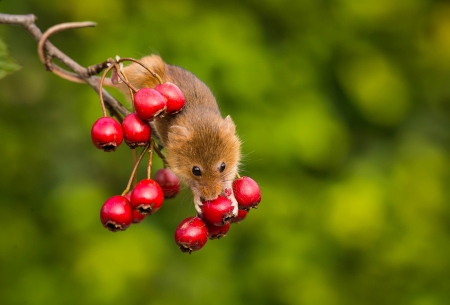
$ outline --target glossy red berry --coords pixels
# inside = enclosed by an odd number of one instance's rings
[[[180,190],[180,183],[178,177],[168,168],[164,168],[157,171],[154,177],[154,179],[160,186],[164,194],[164,198],[168,199],[176,196]]]
[[[230,228],[231,224],[229,223],[226,224],[222,226],[216,226],[207,222],[206,222],[208,230],[208,238],[212,240],[213,239],[219,239],[226,236],[226,235]]]
[[[196,216],[194,217],[189,217],[183,220],[177,228],[175,232],[175,241],[178,246],[182,252],[186,252],[191,253],[191,252],[200,250],[206,243],[208,238],[208,231],[207,226],[203,220]]]
[[[219,197],[213,200],[204,201],[202,207],[201,206],[203,219],[207,222],[217,226],[222,226],[230,222],[233,217],[233,208],[231,200],[223,196],[219,196]]]
[[[183,93],[179,88],[179,87],[174,84],[170,82],[166,82],[156,86],[155,89],[157,91],[166,98],[166,112],[170,114],[174,114],[180,111],[184,107],[185,103],[185,97]]]
[[[239,209],[238,211],[238,215],[232,218],[231,221],[233,223],[238,223],[245,219],[246,218],[249,211],[247,210]]]
[[[166,109],[166,99],[157,91],[153,89],[149,88],[142,88],[135,93],[134,98],[134,104],[135,110],[141,119],[146,120],[151,120],[155,118],[155,117]]]
[[[144,146],[150,141],[151,137],[151,128],[149,122],[141,119],[136,113],[132,113],[125,117],[122,123],[122,127],[124,135],[124,139],[127,144],[130,148],[136,148],[134,147]]]
[[[108,199],[103,205],[100,212],[100,217],[102,225],[109,230],[113,232],[124,230],[132,223],[132,218],[133,211],[129,201],[123,196],[117,195]]]
[[[250,208],[254,208],[260,203],[261,199],[261,192],[259,187],[257,183],[253,179],[249,177],[244,176],[237,179],[233,182],[233,190],[235,198],[239,205],[239,209],[249,210]]]
[[[105,151],[106,152],[110,152],[115,151],[118,146],[122,143],[123,139],[123,133],[121,125],[114,119],[110,117],[102,117],[97,120],[93,125],[91,131],[91,136],[93,143],[96,147]]]
[[[130,201],[132,208],[136,210],[142,214],[152,214],[159,210],[163,204],[164,196],[162,191],[160,187],[154,180],[150,179],[144,179],[139,181],[132,191],[130,197]]]

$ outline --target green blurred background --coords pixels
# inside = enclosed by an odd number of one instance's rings
[[[230,114],[237,125],[245,156],[241,174],[253,177],[262,187],[263,201],[242,224],[234,225],[225,239],[209,241],[201,251],[188,255],[180,252],[173,241],[174,230],[183,218],[194,214],[192,196],[187,188],[174,200],[167,201],[158,213],[120,233],[111,233],[100,226],[99,208],[107,198],[124,190],[132,165],[130,150],[123,146],[115,153],[100,152],[91,144],[90,127],[101,114],[97,95],[89,86],[67,82],[45,71],[36,54],[36,42],[22,28],[0,24],[0,38],[9,46],[9,52],[22,69],[0,80],[0,220],[0,304],[384,304],[450,304],[450,2],[429,0],[373,1],[350,0],[332,1],[302,0],[156,1],[132,0],[127,1],[87,0],[49,1],[2,0],[0,12],[15,14],[35,13],[42,31],[57,23],[89,20],[98,22],[97,28],[72,30],[54,36],[51,41],[82,65],[91,65],[117,55],[136,58],[158,52],[168,63],[179,65],[193,72],[212,88],[224,114]]]

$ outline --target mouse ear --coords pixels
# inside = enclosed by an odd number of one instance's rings
[[[233,121],[229,115],[228,115],[222,122],[220,127],[223,132],[234,134],[236,129],[235,125]]]
[[[190,133],[186,127],[178,126],[179,125],[174,125],[169,128],[168,139],[169,137],[169,142],[175,143],[177,142],[186,140],[189,136],[190,138]]]

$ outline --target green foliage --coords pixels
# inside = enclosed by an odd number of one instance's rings
[[[396,1],[283,1],[279,0],[181,1],[101,1],[73,0],[51,3],[47,1],[0,1],[2,13],[36,13],[41,30],[60,22],[90,20],[99,23],[96,28],[72,30],[55,35],[50,41],[85,66],[119,55],[137,58],[153,52],[159,54],[169,63],[179,65],[195,73],[213,89],[224,115],[231,114],[243,143],[244,158],[241,174],[253,177],[262,187],[262,204],[242,223],[232,227],[226,238],[208,242],[202,250],[187,256],[178,250],[173,239],[174,229],[183,218],[195,214],[191,194],[186,188],[177,199],[166,201],[159,212],[123,233],[111,234],[100,225],[99,208],[108,197],[124,190],[132,165],[131,153],[124,147],[109,155],[94,148],[90,139],[90,126],[101,114],[98,98],[90,87],[67,82],[45,71],[36,54],[36,44],[22,28],[0,24],[0,37],[22,69],[0,80],[0,134],[2,153],[0,160],[0,218],[3,224],[0,233],[0,304],[312,304],[383,304],[442,305],[450,303],[450,170],[450,6],[446,1],[422,0]]]
[[[6,46],[2,40],[0,40],[0,79],[4,77],[9,73],[11,73],[19,69],[19,67],[10,57],[7,52],[7,50]]]

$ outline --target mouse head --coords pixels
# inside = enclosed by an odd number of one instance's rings
[[[220,117],[216,120],[206,120],[198,119],[195,123],[191,122],[190,127],[180,126],[171,126],[168,135],[167,156],[167,160],[170,167],[183,183],[190,187],[194,193],[199,195],[205,200],[211,200],[216,198],[223,191],[224,185],[230,185],[236,176],[240,157],[240,142],[235,132],[235,125],[230,116],[228,116],[224,119]]]

